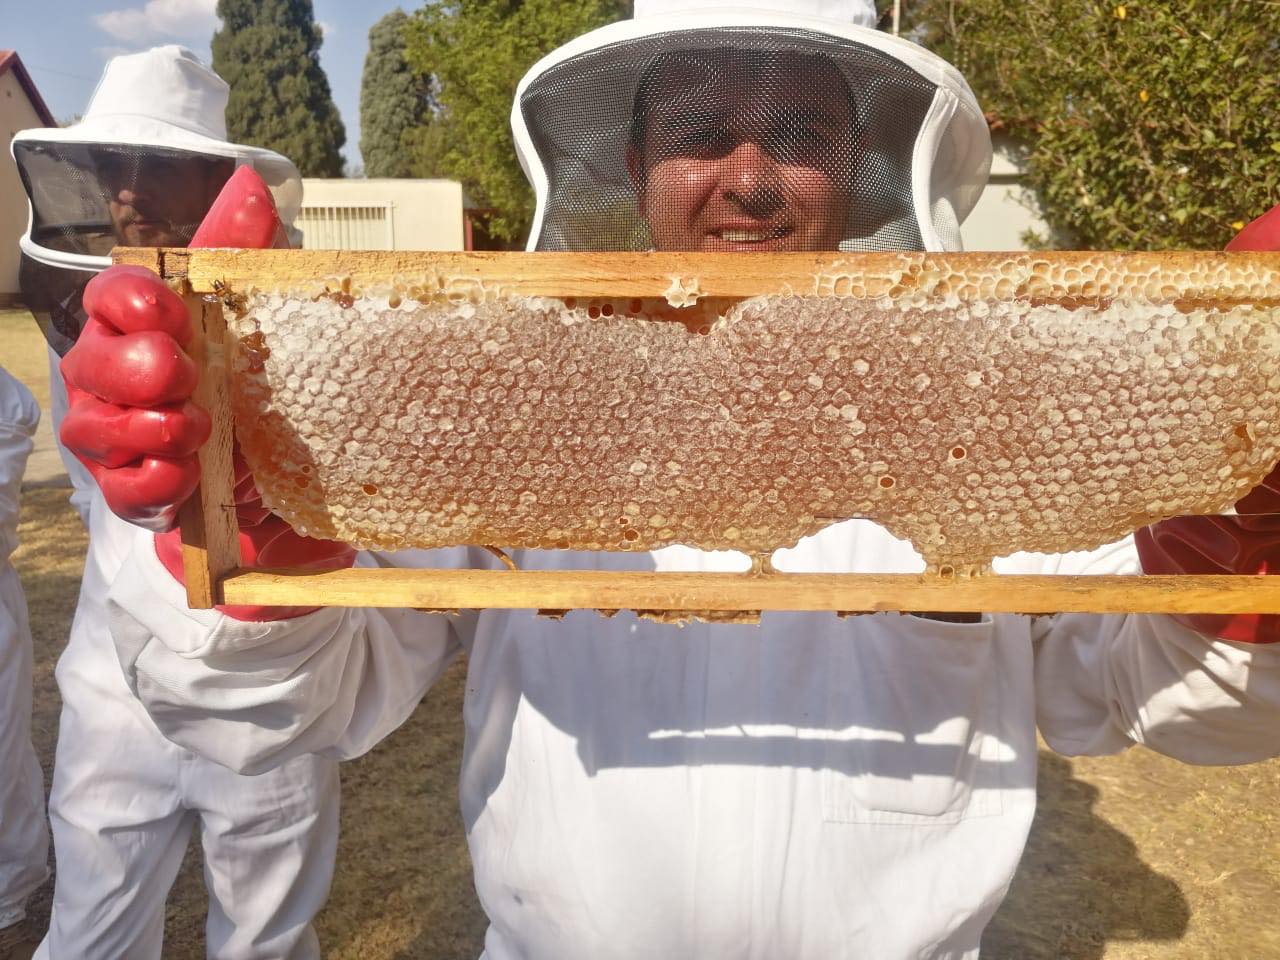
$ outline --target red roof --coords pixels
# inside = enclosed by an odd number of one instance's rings
[[[4,75],[7,71],[12,70],[18,81],[25,91],[30,102],[45,126],[57,126],[55,119],[49,110],[25,67],[22,63],[16,51],[10,50],[0,50],[0,76]]]

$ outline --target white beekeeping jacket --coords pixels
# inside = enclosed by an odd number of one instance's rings
[[[526,611],[489,611],[452,618],[404,611],[330,610],[275,624],[237,623],[213,611],[186,611],[182,590],[157,563],[150,535],[141,532],[110,598],[114,638],[129,682],[167,737],[239,770],[260,770],[306,750],[357,756],[402,722],[454,654],[464,647],[469,655],[461,797],[480,898],[491,919],[485,953],[490,959],[596,957],[963,957],[975,955],[981,931],[1012,878],[1034,811],[1037,725],[1050,744],[1068,753],[1109,753],[1139,742],[1194,763],[1237,763],[1280,754],[1280,649],[1213,642],[1164,617],[1067,615],[1035,619],[1003,614],[959,625],[902,615],[766,614],[760,626],[669,625],[579,611],[553,622]],[[922,567],[913,549],[866,521],[832,527],[777,557],[781,569],[906,573]],[[722,569],[745,563],[745,557],[671,548],[646,555],[529,552],[519,559],[525,569]],[[1005,572],[1136,572],[1136,557],[1127,542],[1089,554],[1006,560]],[[362,556],[362,564],[456,566],[480,561],[461,550]]]

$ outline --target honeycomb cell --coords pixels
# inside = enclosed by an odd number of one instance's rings
[[[289,522],[318,536],[378,549],[467,545],[645,551],[675,542],[764,556],[844,517],[867,517],[915,544],[933,571],[976,571],[1010,552],[1086,550],[1169,515],[1220,512],[1254,486],[1280,458],[1280,404],[1275,393],[1280,341],[1270,275],[1173,277],[1022,259],[986,276],[923,272],[898,282],[896,296],[860,296],[862,285],[828,279],[825,295],[759,297],[732,304],[700,299],[696,278],[678,278],[666,300],[514,298],[439,282],[343,299],[254,292],[230,323],[234,339],[232,395],[238,437],[266,501]]]

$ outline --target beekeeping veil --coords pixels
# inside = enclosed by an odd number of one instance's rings
[[[270,187],[286,227],[293,222],[301,202],[301,179],[292,162],[274,151],[227,142],[224,114],[230,88],[187,48],[165,46],[109,61],[81,121],[64,128],[38,128],[19,132],[10,145],[29,201],[29,225],[20,242],[22,257],[20,282],[25,299],[55,350],[62,354],[71,347],[83,322],[79,292],[93,275],[110,264],[109,253],[114,246],[186,246],[224,183],[239,165],[251,165]]]
[[[952,66],[914,43],[876,31],[873,0],[791,0],[782,11],[780,0],[693,0],[635,0],[635,18],[592,31],[544,57],[521,79],[513,108],[512,126],[519,159],[536,192],[536,210],[528,246],[532,250],[644,250],[654,246],[653,222],[663,203],[682,199],[647,189],[633,156],[645,146],[646,126],[654,109],[689,116],[675,144],[657,144],[668,156],[683,150],[724,160],[749,130],[761,149],[784,164],[820,151],[823,174],[841,191],[839,250],[960,249],[959,225],[975,204],[989,173],[991,150],[986,122],[967,83]],[[817,88],[831,98],[850,128],[813,137],[800,108],[785,106]],[[779,85],[797,88],[789,99]]]

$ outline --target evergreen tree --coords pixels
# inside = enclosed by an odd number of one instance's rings
[[[369,34],[369,49],[363,69],[360,104],[361,118],[360,150],[363,158],[366,175],[370,177],[407,177],[412,175],[412,165],[408,152],[401,148],[403,131],[430,123],[432,105],[430,80],[411,71],[405,59],[405,43],[403,29],[409,18],[403,10],[396,9],[386,15],[371,28]]]
[[[533,197],[517,161],[509,121],[515,89],[523,73],[547,52],[591,29],[629,15],[631,0],[580,0],[571,4],[558,0],[435,0],[416,12],[405,27],[407,62],[421,76],[434,76],[441,113],[430,122],[406,130],[403,142],[412,156],[416,176],[447,176],[461,181],[474,205],[495,211],[485,226],[492,237],[514,246],[527,235],[533,212]]]
[[[223,24],[212,40],[213,69],[232,87],[225,118],[230,139],[275,150],[292,160],[304,176],[341,177],[343,161],[339,152],[347,137],[317,55],[323,38],[314,18],[312,0],[218,0],[217,12]]]

